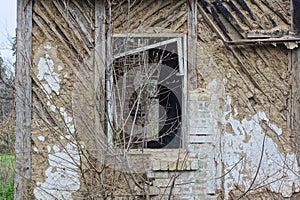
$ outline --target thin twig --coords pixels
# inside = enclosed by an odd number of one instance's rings
[[[232,171],[244,158],[243,156],[239,161],[234,164],[226,173],[221,176],[214,178],[216,179],[220,179],[224,177]]]
[[[249,187],[241,196],[236,199],[237,200],[239,200],[245,196],[251,189],[257,177],[260,170],[263,157],[264,153],[265,145],[266,134],[265,133],[263,140],[261,153],[260,158],[256,172],[254,177],[253,178],[251,183]]]

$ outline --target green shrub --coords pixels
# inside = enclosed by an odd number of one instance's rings
[[[14,191],[14,175],[15,159],[14,155],[2,155],[4,154],[0,155],[0,199],[6,200],[10,200],[13,199]]]
[[[10,182],[12,183],[5,184],[0,187],[0,199],[7,200],[13,200],[14,198],[14,182]]]

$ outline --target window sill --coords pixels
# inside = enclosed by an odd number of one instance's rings
[[[198,160],[196,156],[191,156],[186,149],[142,149],[144,150],[136,149],[132,149],[128,152],[132,165],[133,163],[138,164],[135,162],[140,162],[142,157],[146,159],[143,161],[148,163],[148,167],[153,171],[194,171],[198,169]]]

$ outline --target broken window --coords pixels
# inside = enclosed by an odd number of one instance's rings
[[[113,123],[110,123],[112,136],[114,144],[127,149],[132,148],[178,148],[182,146],[182,138],[183,122],[182,118],[183,112],[183,99],[184,79],[185,75],[184,70],[183,47],[184,37],[172,36],[165,36],[125,35],[114,35],[113,40],[113,63],[111,77],[111,104],[109,104],[112,113]]]

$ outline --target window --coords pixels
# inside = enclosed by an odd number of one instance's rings
[[[109,109],[112,113],[113,123],[110,123],[111,129],[110,133],[113,139],[115,145],[126,148],[180,148],[183,144],[184,120],[183,118],[185,111],[184,107],[185,103],[185,96],[183,91],[186,87],[186,78],[184,52],[185,41],[183,35],[136,35],[113,35],[113,59],[112,71],[109,78],[111,88]]]

